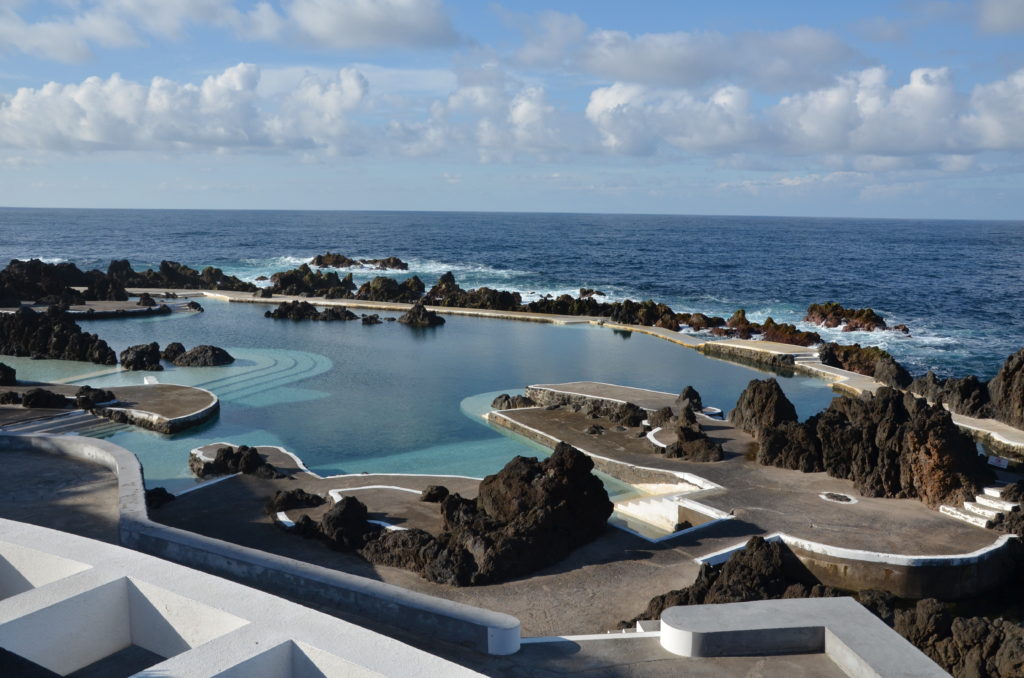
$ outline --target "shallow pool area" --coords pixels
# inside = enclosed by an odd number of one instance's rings
[[[587,325],[561,325],[449,316],[444,326],[423,330],[391,322],[371,326],[353,322],[291,322],[263,318],[267,305],[202,300],[206,313],[80,322],[85,330],[101,335],[117,352],[134,343],[181,341],[187,348],[206,343],[224,347],[238,359],[232,365],[213,368],[168,368],[162,372],[129,372],[83,363],[3,357],[22,380],[61,381],[107,387],[142,383],[145,376],[155,376],[160,382],[200,386],[216,393],[223,402],[218,419],[172,437],[120,426],[103,437],[136,453],[144,466],[147,484],[179,491],[195,482],[187,467],[188,450],[214,441],[281,446],[299,455],[310,469],[322,475],[358,472],[451,474],[481,476],[497,471],[514,455],[540,456],[547,451],[487,424],[482,417],[496,393],[517,391],[530,384],[590,380],[675,392],[689,383],[701,393],[704,403],[728,411],[751,379],[769,376],[757,370],[704,357],[699,353],[650,336]],[[778,378],[803,419],[827,406],[834,395],[827,383],[809,376]],[[628,488],[609,488],[616,494]]]

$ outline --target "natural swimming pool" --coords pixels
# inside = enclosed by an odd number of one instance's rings
[[[488,425],[480,416],[497,393],[518,390],[532,383],[593,380],[673,392],[690,383],[700,392],[705,404],[730,410],[749,380],[767,376],[758,370],[707,358],[696,352],[650,336],[587,325],[560,326],[537,323],[448,316],[445,326],[424,330],[393,323],[365,326],[358,322],[291,322],[263,318],[268,305],[229,303],[204,298],[207,313],[82,322],[83,329],[100,334],[117,351],[136,343],[181,341],[188,348],[206,342],[226,348],[238,359],[232,365],[214,368],[169,368],[157,373],[120,371],[72,380],[76,383],[107,387],[140,383],[150,374],[162,382],[201,386],[215,392],[223,403],[218,419],[172,437],[123,427],[102,436],[138,454],[149,485],[180,491],[194,482],[186,466],[189,449],[212,441],[280,446],[298,454],[316,473],[400,472],[481,476],[497,471],[516,454],[539,456],[545,451]],[[824,408],[834,395],[826,382],[808,377],[779,378],[802,419]],[[18,369],[19,379],[44,381],[93,374],[105,369],[92,364],[3,358]]]

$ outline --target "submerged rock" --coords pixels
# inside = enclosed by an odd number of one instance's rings
[[[210,345],[200,345],[178,356],[173,362],[174,365],[181,367],[199,367],[220,366],[229,364],[235,361],[234,357],[222,348]]]
[[[427,309],[421,302],[416,302],[413,307],[399,318],[398,322],[415,327],[431,327],[445,324],[445,319],[433,311]]]
[[[161,354],[159,346],[155,341],[149,344],[143,344],[131,346],[120,353],[120,364],[124,369],[132,371],[162,371],[164,367],[160,364]]]

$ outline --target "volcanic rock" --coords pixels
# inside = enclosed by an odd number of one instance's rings
[[[700,394],[692,386],[688,385],[680,392],[675,401],[676,408],[688,407],[695,412],[701,412],[704,408]]]
[[[174,365],[181,367],[205,367],[226,365],[234,362],[235,359],[229,353],[223,349],[212,345],[200,345],[177,357],[173,362]]]
[[[425,285],[417,276],[413,276],[400,283],[391,277],[378,276],[363,284],[355,295],[357,299],[364,300],[390,302],[402,302],[411,303],[417,301],[424,295]]]
[[[445,499],[449,494],[449,491],[447,487],[440,485],[430,485],[422,491],[419,501],[433,503],[439,503]]]
[[[538,406],[530,397],[522,395],[511,396],[508,394],[501,394],[491,402],[491,408],[497,410],[504,410],[524,408]]]
[[[21,405],[26,408],[38,408],[61,409],[68,407],[71,403],[69,399],[62,395],[40,388],[35,388],[24,392],[22,396]]]
[[[802,346],[812,346],[821,343],[821,336],[815,332],[800,331],[792,324],[777,323],[769,316],[761,326],[764,340],[774,342],[792,344]]]
[[[196,301],[191,300],[187,302],[186,307],[189,311],[201,313],[204,312],[204,308]]]
[[[148,344],[143,344],[131,346],[120,353],[120,364],[124,369],[132,371],[161,371],[164,367],[160,364],[161,356],[159,345],[155,342]]]
[[[822,304],[811,304],[808,308],[804,321],[831,328],[843,325],[843,331],[854,331],[859,330],[866,331],[883,330],[887,328],[884,319],[870,308],[856,309],[848,309],[835,302],[829,302]]]
[[[145,490],[145,501],[147,509],[153,510],[158,509],[177,498],[163,487],[156,487]]]
[[[330,321],[342,321],[353,320],[358,317],[346,308],[338,306],[328,306],[319,310],[310,302],[296,300],[291,302],[283,302],[275,309],[264,313],[264,317],[276,319]]]
[[[1017,428],[1024,429],[1024,347],[1007,358],[1004,364],[997,374],[988,384],[988,389],[995,418]]]
[[[325,540],[333,547],[339,550],[347,551],[356,550],[362,548],[370,537],[381,531],[380,527],[367,522],[368,510],[364,504],[354,497],[348,495],[340,497],[336,502],[323,516],[320,521],[320,530]]]
[[[486,287],[468,291],[461,288],[457,283],[452,272],[447,272],[441,276],[437,282],[424,297],[425,303],[436,306],[491,309],[489,310],[519,310],[522,303],[521,294],[513,292],[496,290]]]
[[[692,409],[682,408],[679,413],[676,431],[677,440],[663,449],[665,456],[671,458],[679,458],[691,461],[699,462],[720,461],[724,455],[721,444],[709,439],[700,426]]]
[[[108,267],[107,277],[125,287],[195,289],[217,289],[250,292],[256,291],[256,285],[242,281],[236,277],[225,275],[221,269],[206,266],[201,273],[175,261],[162,261],[157,271],[150,270],[135,272],[127,260],[113,260]]]
[[[416,302],[413,307],[399,318],[398,322],[415,327],[431,327],[445,324],[445,319],[433,311],[428,310],[421,302]]]
[[[0,392],[0,405],[20,405],[22,401],[21,393],[14,391],[7,391],[5,392]]]
[[[608,419],[615,424],[630,427],[639,427],[647,417],[647,411],[630,402],[625,403],[616,404],[608,415]]]
[[[286,490],[280,490],[267,500],[265,510],[268,515],[273,515],[279,512],[303,508],[309,508],[323,505],[327,501],[323,496],[310,493],[300,488]]]
[[[383,322],[378,314],[363,314],[361,318],[362,325],[370,325],[381,324]]]
[[[89,361],[97,364],[112,365],[117,364],[117,357],[105,342],[95,335],[83,332],[77,324],[61,310],[51,307],[43,314],[26,307],[22,307],[13,313],[0,314],[0,354],[20,356],[38,356],[54,359]]]
[[[329,299],[342,298],[350,298],[355,287],[350,273],[342,280],[335,271],[314,271],[306,264],[302,264],[298,268],[287,271],[275,273],[271,276],[272,286],[271,293],[299,296],[322,296]]]
[[[115,394],[111,391],[103,389],[97,389],[84,385],[76,391],[75,398],[75,406],[80,409],[87,410],[92,410],[98,405],[112,402],[116,400]]]
[[[873,377],[877,381],[893,388],[906,388],[913,382],[910,374],[887,352],[876,347],[862,347],[858,344],[842,345],[830,342],[823,345],[819,350],[819,358],[823,364]]]
[[[785,395],[776,379],[772,378],[765,380],[752,380],[741,394],[735,409],[729,413],[729,421],[736,427],[750,434],[756,439],[760,440],[765,430],[775,427],[784,422],[796,422],[798,418],[794,407]]]
[[[0,386],[12,386],[17,385],[16,373],[16,369],[0,362]]]
[[[149,293],[144,292],[140,295],[139,299],[136,303],[136,305],[146,307],[153,307],[157,306],[157,303],[152,297]]]
[[[239,473],[254,475],[262,478],[273,479],[286,477],[272,465],[268,463],[256,449],[245,445],[236,447],[224,446],[217,448],[213,462],[207,462],[194,455],[190,455],[189,460],[190,469],[199,477],[204,478],[209,476]]]
[[[166,361],[174,363],[173,362],[182,355],[186,353],[186,350],[183,344],[179,342],[171,342],[165,347],[161,353],[161,358]]]
[[[653,428],[660,428],[668,426],[675,420],[675,416],[671,407],[666,406],[652,413],[648,414],[647,418],[649,425]]]

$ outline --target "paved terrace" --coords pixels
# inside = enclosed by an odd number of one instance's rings
[[[141,417],[159,422],[186,422],[194,418],[198,424],[205,413],[218,404],[217,398],[210,392],[199,388],[170,384],[147,384],[134,386],[119,386],[110,388],[119,401],[110,407],[136,412]],[[8,432],[83,433],[94,434],[118,425],[81,410],[66,409],[25,408],[19,405],[0,405],[0,429]],[[1,388],[5,391],[9,390],[23,393],[34,388],[42,388],[73,398],[80,385],[22,382],[15,386]]]
[[[357,556],[330,550],[322,543],[288,534],[264,513],[264,501],[278,490],[298,487],[325,495],[333,489],[355,496],[367,505],[371,518],[400,527],[417,527],[436,534],[441,528],[438,504],[419,502],[419,494],[427,485],[440,484],[469,498],[475,497],[479,479],[450,476],[359,474],[323,478],[305,471],[291,455],[275,447],[257,447],[267,460],[289,475],[287,479],[269,480],[243,475],[208,481],[151,514],[152,519],[167,525],[392,584],[418,592],[510,614],[521,619],[525,636],[602,633],[640,612],[651,597],[692,582],[700,566],[693,559],[692,543],[653,544],[638,536],[612,528],[594,542],[574,551],[566,560],[528,577],[497,585],[460,588],[430,583],[414,573],[400,568],[371,565]],[[304,513],[319,517],[327,507],[290,511],[287,518],[295,521]],[[725,548],[739,537],[727,538],[727,527],[718,543]],[[199,448],[208,455],[221,444]]]
[[[993,544],[998,534],[956,521],[931,510],[919,501],[861,497],[851,481],[833,478],[824,473],[804,473],[760,465],[754,458],[756,444],[752,437],[726,422],[698,415],[701,426],[709,436],[723,445],[727,458],[720,462],[692,462],[663,457],[637,428],[618,431],[606,423],[606,432],[595,436],[584,431],[596,421],[570,409],[529,408],[501,411],[491,421],[510,420],[549,435],[551,439],[562,440],[588,453],[633,466],[696,475],[723,487],[719,489],[701,490],[686,496],[736,517],[732,530],[743,524],[744,535],[785,533],[799,538],[854,549],[922,555],[947,555],[967,553]],[[556,385],[539,385],[530,387],[633,402],[649,410],[673,405],[675,394],[590,382],[573,382]],[[831,492],[855,496],[857,503],[838,503],[821,500],[819,494]],[[718,540],[710,540],[693,551],[695,556],[707,555],[719,547]],[[674,442],[674,433],[663,428],[654,436],[663,444]],[[614,475],[616,466],[606,466],[601,469]]]

